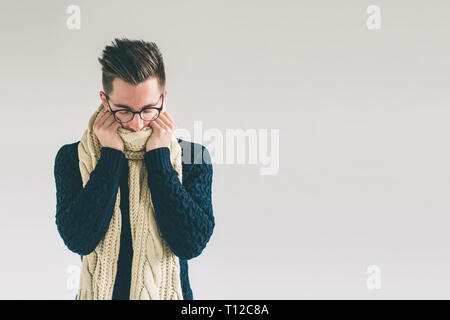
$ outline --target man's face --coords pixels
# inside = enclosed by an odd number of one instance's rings
[[[135,86],[126,82],[121,79],[116,77],[113,81],[113,90],[109,97],[109,105],[113,111],[127,109],[125,106],[129,106],[129,110],[136,111],[140,111],[144,106],[157,104],[156,107],[161,107],[162,97],[157,78],[151,78]],[[150,125],[150,122],[143,121],[136,113],[132,121],[125,123],[120,123],[123,128],[137,132]],[[105,107],[108,108],[108,106],[105,95],[100,91],[100,97]],[[167,93],[167,89],[164,89],[164,98]]]

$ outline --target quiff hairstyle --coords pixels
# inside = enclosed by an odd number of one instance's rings
[[[108,95],[112,94],[113,88],[112,82],[116,76],[129,84],[136,85],[153,77],[157,78],[161,92],[165,89],[166,81],[164,64],[162,55],[157,45],[153,42],[146,42],[142,40],[131,40],[124,38],[118,39],[116,38],[111,45],[107,45],[103,50],[102,57],[98,59],[102,67],[102,79],[103,91]]]

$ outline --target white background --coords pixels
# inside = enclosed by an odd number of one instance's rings
[[[2,1],[0,13],[1,178],[0,269],[0,299],[74,299],[76,292],[67,288],[67,267],[81,265],[80,258],[65,247],[55,225],[56,200],[53,169],[55,155],[60,146],[80,140],[90,115],[100,103],[101,73],[97,59],[105,46],[118,36],[157,42],[164,56],[167,76],[167,105],[179,127],[193,130],[194,121],[202,121],[203,130],[216,128],[225,134],[227,129],[280,129],[279,173],[268,176],[260,175],[261,164],[214,164],[213,205],[217,228],[202,255],[189,261],[190,280],[195,299],[329,299],[450,298],[449,216],[450,158],[449,144],[450,60],[450,1],[348,1],[99,1]],[[367,7],[373,3],[381,8],[381,30],[367,30]],[[381,267],[381,290],[368,290],[366,269],[370,264]],[[81,30],[69,30],[66,26],[68,5],[78,5],[81,10]],[[206,146],[210,141],[196,140]]]

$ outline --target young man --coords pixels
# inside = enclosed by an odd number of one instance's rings
[[[56,155],[54,169],[57,196],[56,213],[57,228],[66,246],[72,251],[82,256],[82,265],[79,290],[76,299],[138,299],[142,300],[165,299],[194,299],[189,281],[187,260],[194,258],[202,252],[212,235],[215,224],[213,213],[211,188],[213,171],[209,152],[203,145],[182,140],[172,136],[177,127],[171,112],[166,112],[164,102],[167,94],[163,58],[155,43],[116,38],[111,46],[106,46],[101,57],[103,90],[99,93],[102,103],[91,116],[80,141],[62,146]]]

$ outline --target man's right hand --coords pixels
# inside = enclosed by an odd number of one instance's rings
[[[104,108],[103,109],[98,116],[93,125],[93,129],[101,144],[104,147],[114,148],[123,152],[124,150],[124,145],[123,141],[116,130],[122,125],[119,122],[115,121],[113,114]]]

